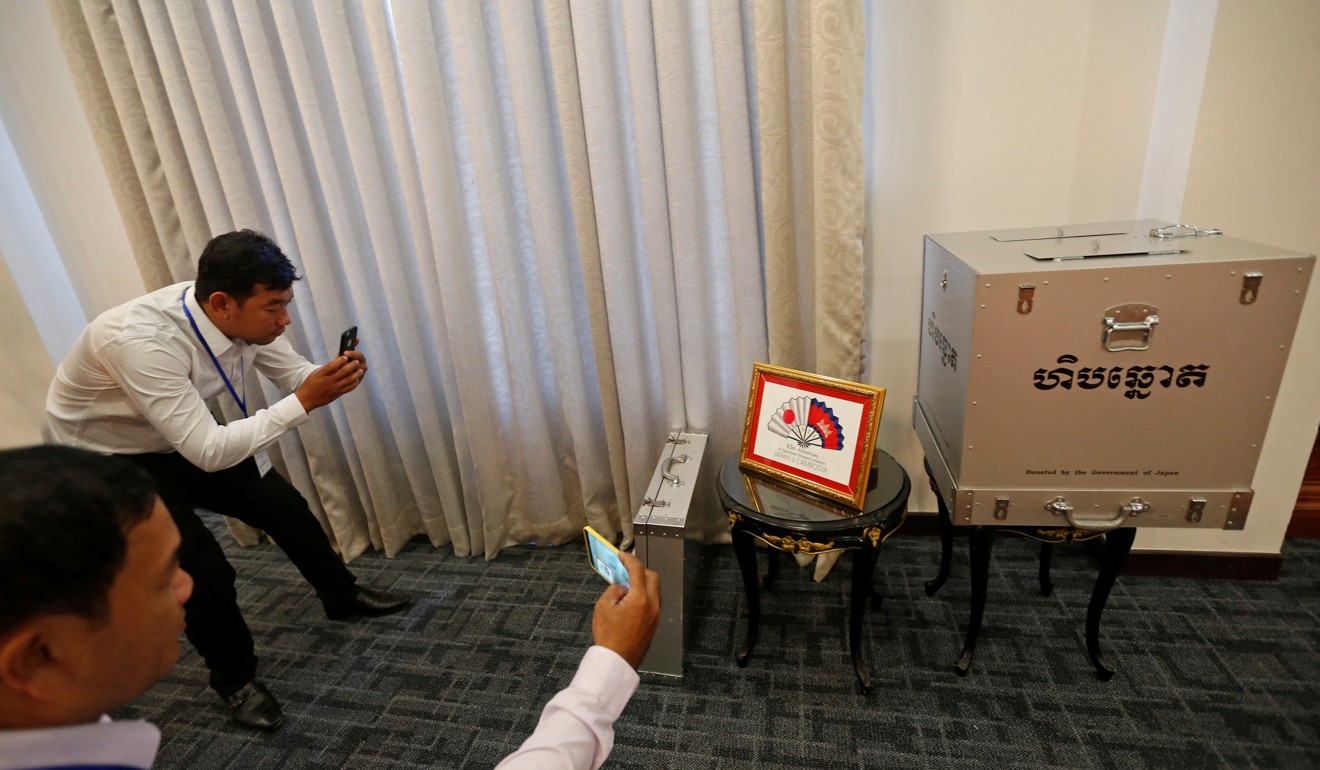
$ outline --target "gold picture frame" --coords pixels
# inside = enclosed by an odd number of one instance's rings
[[[862,509],[886,389],[757,362],[754,366],[739,461],[741,466],[858,509]]]

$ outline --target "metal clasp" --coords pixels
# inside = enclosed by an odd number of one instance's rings
[[[1121,507],[1129,517],[1135,517],[1151,510],[1152,505],[1144,501],[1139,497],[1133,497],[1129,502]]]
[[[671,504],[669,500],[659,500],[648,497],[644,497],[643,501],[643,505],[648,506],[662,508],[670,507]]]
[[[1005,497],[996,497],[995,501],[995,505],[993,513],[994,519],[1000,521],[1007,519],[1010,499]]]
[[[1240,304],[1245,305],[1253,304],[1257,298],[1264,273],[1254,272],[1244,274],[1239,300]]]
[[[1034,284],[1022,284],[1019,288],[1017,312],[1024,315],[1031,313],[1034,302],[1034,294],[1035,288]]]
[[[1052,500],[1044,505],[1044,509],[1056,515],[1065,515],[1069,514],[1074,510],[1073,506],[1066,501],[1062,496],[1057,496]]]
[[[1159,323],[1158,308],[1144,303],[1131,303],[1107,308],[1103,322],[1102,343],[1106,350],[1113,352],[1125,350],[1145,350],[1150,349],[1153,327]]]
[[[1186,518],[1189,523],[1199,523],[1202,519],[1207,500],[1200,498],[1190,498]]]

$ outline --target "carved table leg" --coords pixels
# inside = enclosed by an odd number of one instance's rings
[[[768,569],[762,585],[764,591],[769,592],[773,591],[773,585],[777,576],[779,569],[780,554],[778,550],[772,549],[767,549],[768,563]]]
[[[941,559],[938,575],[932,580],[926,583],[925,590],[927,596],[934,596],[949,578],[952,557],[953,541],[953,526],[950,513],[937,490],[936,495],[938,504],[941,545]]]
[[[1052,558],[1053,544],[1048,542],[1042,542],[1039,555],[1039,575],[1040,595],[1047,598],[1051,595],[1054,585],[1050,576]]]
[[[1099,641],[1099,632],[1102,614],[1106,605],[1108,597],[1122,564],[1129,552],[1135,536],[1135,528],[1128,527],[1113,530],[1106,534],[1100,569],[1091,597],[1087,615],[1085,633],[1087,649],[1099,679],[1106,682],[1114,676],[1115,669],[1104,660],[1101,653]]]
[[[872,692],[872,684],[861,651],[861,642],[865,609],[868,599],[872,599],[875,594],[873,586],[873,575],[878,555],[878,548],[871,548],[864,545],[855,551],[853,558],[853,570],[851,588],[850,619],[850,652],[860,691],[864,696]]]
[[[735,660],[738,666],[745,667],[756,643],[759,623],[759,591],[755,548],[753,537],[741,527],[735,525],[732,531],[733,544],[742,577],[748,604],[748,620],[747,633],[743,646],[735,653]]]
[[[969,536],[972,594],[971,614],[963,651],[956,665],[957,674],[964,676],[968,673],[981,627],[986,602],[989,565],[994,529],[990,527],[976,526],[971,529]]]

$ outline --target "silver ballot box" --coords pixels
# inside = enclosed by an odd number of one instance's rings
[[[704,535],[704,524],[692,507],[693,492],[697,487],[707,436],[703,434],[677,433],[669,437],[648,487],[644,501],[634,519],[635,553],[646,566],[659,574],[661,582],[661,607],[658,627],[650,648],[639,668],[639,673],[649,681],[681,683],[683,672],[683,653],[689,624],[686,617],[700,564]]]
[[[1170,237],[1187,231],[1155,220],[1019,230],[928,235],[925,240],[921,348],[913,422],[940,495],[956,525],[1068,526],[1101,531],[1123,526],[1243,529],[1253,499],[1251,484],[1316,257],[1220,235]]]

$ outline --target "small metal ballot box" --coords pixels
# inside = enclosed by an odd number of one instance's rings
[[[1316,257],[1221,235],[1189,235],[1186,229],[1155,220],[1031,229],[930,235],[925,238],[919,383],[912,419],[940,494],[956,525],[1061,526],[1095,530],[1137,526],[1242,529],[1251,506],[1253,477]]]
[[[649,681],[681,683],[683,674],[683,651],[689,626],[687,616],[697,573],[700,567],[705,531],[701,517],[692,508],[693,493],[697,485],[707,439],[705,434],[677,433],[669,437],[655,470],[642,505],[634,519],[635,553],[646,566],[660,575],[662,600],[658,627],[649,650],[639,667],[639,673]]]

